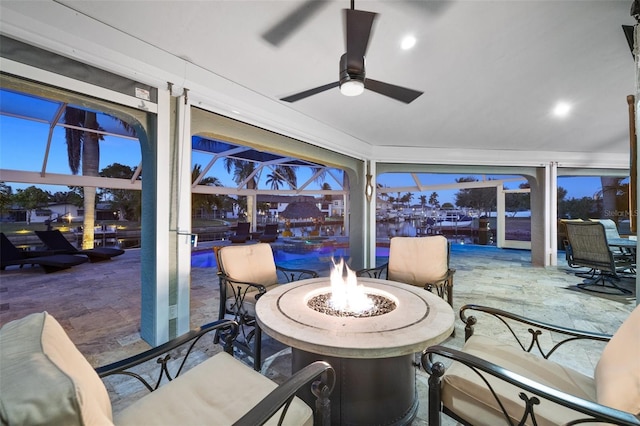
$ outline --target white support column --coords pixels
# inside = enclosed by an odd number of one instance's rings
[[[171,95],[168,89],[158,88],[158,112],[149,130],[156,134],[150,134],[143,150],[143,165],[145,172],[143,183],[143,200],[142,211],[144,224],[143,231],[143,242],[141,256],[141,278],[142,282],[141,297],[141,337],[153,347],[169,341],[170,250],[170,201],[171,173],[166,172],[171,169],[170,119],[171,115]]]
[[[544,212],[544,226],[547,231],[545,234],[545,260],[544,266],[557,266],[557,250],[558,244],[557,235],[557,223],[558,225],[557,215],[558,208],[557,201],[557,172],[558,166],[557,162],[552,162],[545,166],[545,170],[544,197],[545,201]]]
[[[176,127],[177,161],[178,176],[176,176],[177,194],[177,237],[176,241],[177,247],[177,257],[175,291],[177,297],[176,306],[176,336],[182,335],[190,330],[190,293],[191,253],[192,249],[191,236],[192,229],[191,212],[191,155],[192,151],[191,144],[191,106],[186,91],[178,100],[176,114]]]
[[[504,187],[501,183],[499,186],[496,186],[496,197],[497,203],[496,210],[496,233],[497,231],[496,240],[496,246],[501,249],[505,244],[505,214],[506,212],[504,192]]]
[[[253,193],[255,194],[250,194],[246,196],[247,204],[247,220],[251,225],[250,232],[257,232],[257,194]]]

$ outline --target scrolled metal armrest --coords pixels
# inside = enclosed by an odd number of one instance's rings
[[[377,278],[382,278],[388,267],[388,263],[384,264],[374,268],[369,268],[363,269],[356,271],[356,276],[360,277]]]
[[[330,426],[330,412],[329,397],[335,385],[335,370],[325,361],[316,361],[303,368],[290,377],[264,398],[253,408],[234,424],[234,426],[249,426],[262,425],[272,417],[281,407],[285,407],[279,420],[286,418],[286,412],[297,391],[309,383],[312,387],[312,391],[316,397],[315,425]],[[320,380],[311,381],[320,377]]]
[[[217,272],[220,279],[228,284],[233,286],[235,284],[256,288],[259,292],[261,294],[266,292],[266,288],[264,285],[256,283],[238,280],[231,277],[222,272]]]
[[[291,282],[296,281],[307,278],[318,278],[318,273],[312,270],[302,269],[288,268],[276,265],[276,270],[284,275],[287,281],[287,282]]]
[[[172,380],[180,374],[195,344],[205,335],[213,331],[217,331],[225,351],[232,354],[232,341],[237,336],[239,329],[237,322],[226,319],[212,322],[192,330],[166,343],[141,353],[113,363],[99,367],[95,369],[99,377],[103,378],[109,376],[117,374],[127,375],[138,379],[150,391],[158,389],[164,375],[168,380]],[[146,380],[136,373],[127,370],[155,358],[157,358],[157,362],[161,365],[161,373],[156,382],[155,386],[151,386]],[[181,364],[175,375],[170,375],[167,369],[167,363],[170,358],[170,355],[163,357],[166,353],[189,343],[191,343],[183,357]]]
[[[461,319],[465,324],[465,341],[469,339],[474,333],[474,327],[477,322],[477,318],[472,315],[467,316],[467,311],[474,311],[486,313],[496,318],[505,325],[522,349],[528,352],[536,345],[544,358],[548,358],[557,349],[562,345],[570,341],[583,340],[592,340],[606,342],[611,339],[611,335],[568,328],[535,320],[502,310],[485,306],[468,304],[461,307],[459,313]],[[562,334],[569,337],[559,342],[547,352],[543,351],[538,340],[538,335],[542,334],[541,330],[546,330],[550,332]],[[527,347],[521,341],[506,319],[534,327],[527,329],[533,338]]]
[[[609,422],[617,425],[632,426],[640,426],[640,417],[635,415],[571,395],[532,380],[514,372],[465,352],[438,345],[429,347],[422,353],[421,360],[422,367],[432,376],[429,380],[430,386],[440,386],[440,379],[444,373],[443,364],[439,362],[433,362],[433,355],[441,356],[458,362],[470,368],[487,383],[484,373],[509,383],[540,398],[554,402],[563,406],[587,415],[594,419],[584,419],[571,424],[586,423],[591,423],[595,420],[601,422]],[[439,406],[440,400],[434,406]]]

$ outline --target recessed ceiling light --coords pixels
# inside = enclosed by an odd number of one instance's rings
[[[556,117],[564,117],[568,116],[569,112],[571,111],[572,107],[569,103],[561,101],[554,106],[553,113]]]
[[[404,37],[401,42],[401,48],[404,50],[408,50],[414,47],[417,41],[415,37],[411,35]]]

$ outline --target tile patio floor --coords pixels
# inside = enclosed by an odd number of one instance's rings
[[[150,346],[139,338],[140,298],[140,250],[130,249],[123,255],[107,262],[83,264],[61,272],[46,274],[38,267],[10,268],[0,272],[0,325],[33,312],[47,311],[57,318],[82,353],[96,367],[142,351]],[[575,285],[581,281],[561,257],[558,267],[531,267],[529,251],[501,249],[485,246],[453,245],[450,265],[456,269],[454,285],[454,310],[467,303],[488,305],[564,326],[612,334],[635,307],[635,293],[630,296],[605,296],[576,289]],[[191,322],[194,327],[217,319],[218,299],[218,284],[215,268],[192,268]],[[286,377],[290,365],[286,350],[273,354],[284,348],[275,342],[265,342],[266,361],[263,373],[278,381]],[[602,346],[578,345],[577,350],[572,350],[570,359],[558,358],[580,371],[592,374]],[[414,425],[426,425],[426,373],[418,371],[420,409]],[[108,384],[115,411],[127,404],[125,396],[129,392]],[[461,321],[456,316],[456,333],[442,344],[457,348],[462,346],[464,335]],[[497,339],[503,336],[492,327],[482,328],[479,324],[478,332],[495,334]],[[620,285],[633,290],[636,279],[624,278]]]

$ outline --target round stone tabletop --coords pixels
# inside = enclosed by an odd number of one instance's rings
[[[387,358],[419,352],[432,345],[439,343],[452,333],[454,326],[454,313],[448,303],[425,289],[397,282],[370,278],[358,278],[358,283],[369,289],[372,294],[388,293],[398,306],[393,311],[373,317],[338,317],[318,312],[307,306],[307,301],[311,296],[330,291],[330,282],[328,276],[284,284],[265,293],[256,303],[256,315],[258,323],[264,332],[273,338],[289,346],[312,353],[343,358]]]

